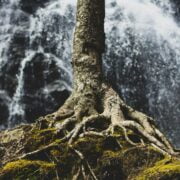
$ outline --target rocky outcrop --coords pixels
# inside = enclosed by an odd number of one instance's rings
[[[40,53],[36,53],[32,59],[32,60],[27,63],[25,68],[24,71],[25,74],[24,79],[24,94],[22,98],[22,100],[26,107],[26,118],[28,122],[33,122],[35,118],[39,117],[40,113],[42,115],[46,115],[47,113],[51,113],[55,110],[59,108],[60,105],[62,105],[69,95],[69,91],[65,88],[63,88],[63,83],[60,87],[58,80],[60,81],[61,80],[61,76],[64,72],[59,70],[58,72],[56,62],[52,57],[51,59],[44,56],[44,54]]]
[[[20,8],[24,11],[31,14],[35,13],[38,8],[42,8],[46,6],[44,5],[51,0],[30,0],[32,1],[24,0],[20,0]]]
[[[25,125],[12,130],[5,131],[0,133],[0,179],[4,180],[19,179],[19,180],[28,179],[72,179],[76,177],[76,179],[93,179],[92,175],[98,179],[105,180],[111,179],[116,180],[160,180],[164,179],[169,180],[177,180],[180,176],[180,163],[179,159],[169,157],[148,144],[144,144],[144,146],[132,146],[126,141],[122,132],[118,130],[115,131],[113,136],[102,137],[95,135],[81,137],[70,146],[64,141],[60,139],[62,134],[58,134],[55,128],[47,128],[47,126],[51,120],[48,116],[43,121],[43,126],[37,123],[36,125]],[[140,136],[129,131],[127,136],[136,143],[140,142]]]

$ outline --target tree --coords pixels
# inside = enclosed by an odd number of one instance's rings
[[[102,61],[102,55],[105,49],[104,19],[105,15],[105,0],[78,0],[76,29],[74,34],[72,63],[74,72],[74,88],[72,93],[65,103],[59,110],[54,113],[38,119],[36,123],[31,125],[23,125],[12,130],[8,130],[0,133],[0,159],[2,164],[0,164],[0,179],[14,179],[12,178],[23,179],[29,178],[36,179],[59,179],[60,174],[62,179],[92,179],[97,180],[100,176],[102,180],[110,178],[115,179],[139,179],[140,176],[136,177],[140,169],[142,170],[141,179],[148,179],[152,174],[152,178],[159,179],[160,177],[173,179],[178,177],[180,173],[180,165],[170,159],[167,159],[144,172],[144,168],[149,168],[156,162],[167,156],[177,158],[179,154],[155,125],[153,119],[140,112],[137,111],[125,104],[119,96],[104,79],[101,67]],[[121,172],[122,166],[119,155],[124,158],[128,157],[125,165],[126,173]],[[106,159],[103,161],[100,160],[100,166],[96,168],[97,176],[91,166],[99,166],[95,159]],[[138,142],[128,136],[130,131],[134,138],[134,134],[138,135]],[[79,138],[93,136],[93,138],[82,140],[78,142]],[[125,139],[125,143],[122,141],[120,132]],[[85,151],[90,157],[84,155],[81,150]],[[141,159],[140,167],[136,167]],[[148,159],[147,161],[140,158]],[[152,146],[156,148],[148,148]],[[80,158],[80,162],[76,159]],[[105,168],[102,164],[106,164]],[[171,168],[168,168],[169,163]],[[120,137],[120,144],[118,139]]]
[[[105,49],[104,19],[105,15],[105,0],[78,0],[77,11],[76,27],[74,35],[72,64],[74,72],[74,88],[72,94],[63,106],[56,112],[53,115],[56,120],[66,119],[63,124],[59,124],[60,131],[73,121],[76,123],[75,127],[68,135],[70,145],[82,132],[82,129],[85,129],[87,123],[101,118],[103,124],[104,119],[112,121],[111,122],[108,129],[102,133],[106,134],[113,133],[115,127],[119,127],[123,129],[125,137],[129,143],[134,144],[127,136],[127,129],[137,131],[154,146],[164,152],[172,155],[176,153],[170,143],[155,125],[153,119],[140,112],[137,111],[125,104],[115,91],[104,80],[101,66],[102,64],[102,55]],[[86,133],[93,133],[86,130]]]

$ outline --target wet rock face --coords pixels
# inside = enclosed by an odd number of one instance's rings
[[[128,104],[137,109],[146,113],[154,118],[162,131],[168,135],[171,140],[179,146],[179,133],[180,129],[177,125],[179,121],[180,106],[179,101],[180,96],[178,92],[180,91],[179,80],[180,74],[179,67],[179,48],[174,48],[180,45],[179,26],[178,24],[171,15],[176,15],[179,5],[179,1],[171,1],[177,4],[171,9],[171,4],[161,0],[150,0],[145,3],[147,1],[132,0],[128,1],[122,1],[122,7],[120,1],[113,1],[107,5],[105,26],[107,38],[106,39],[106,52],[104,60],[104,69],[105,75],[109,81],[127,103]],[[159,24],[164,25],[166,28],[162,28]],[[152,8],[149,7],[148,3],[152,4]],[[169,27],[175,27],[167,29],[169,23]],[[172,34],[171,37],[167,34]],[[168,14],[170,18],[167,17]]]
[[[31,14],[35,13],[38,8],[43,7],[44,7],[46,3],[50,1],[51,0],[29,0],[31,1],[27,0],[20,0],[20,8],[24,11]]]
[[[58,88],[58,80],[60,80],[62,71],[57,71],[57,67],[55,61],[54,62],[52,57],[52,59],[48,59],[41,53],[36,53],[30,62],[28,62],[24,70],[25,75],[24,78],[24,91],[22,99],[23,104],[25,104],[26,114],[26,118],[28,122],[32,122],[40,115],[45,115],[54,111],[58,109],[60,105],[62,105],[69,95],[69,91],[64,88]]]
[[[7,119],[9,114],[8,110],[8,106],[7,106],[5,101],[3,97],[2,98],[0,94],[0,106],[1,112],[0,123],[1,125],[5,123],[5,119]]]
[[[11,40],[8,50],[9,55],[8,59],[8,63],[7,61],[2,68],[2,71],[0,75],[1,83],[3,87],[2,88],[12,97],[15,92],[15,89],[17,85],[16,75],[18,74],[21,61],[25,56],[25,50],[28,43],[28,36],[26,31],[21,31],[17,30],[12,37]]]
[[[178,0],[171,0],[173,4],[173,6],[175,10],[175,17],[178,19],[180,19],[180,1]]]
[[[70,57],[71,51],[70,47],[71,42],[70,41],[74,24],[74,9],[70,6],[69,6],[65,15],[60,12],[59,2],[51,2],[52,8],[47,5],[48,0],[34,0],[30,1],[26,0],[14,1],[8,1],[0,0],[0,82],[0,129],[4,127],[10,127],[23,122],[32,122],[39,117],[55,111],[62,105],[69,95],[71,90],[71,80]]]

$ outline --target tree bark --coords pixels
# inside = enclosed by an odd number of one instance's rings
[[[86,113],[89,115],[98,110],[94,107],[96,106],[97,97],[99,94],[99,90],[101,86],[102,76],[102,54],[104,51],[105,38],[104,31],[105,4],[104,0],[98,0],[100,1],[92,0],[79,0],[77,6],[77,13],[76,26],[74,35],[73,48],[73,54],[72,61],[74,73],[74,92],[73,92],[78,100],[77,104],[77,108],[79,109],[81,113]],[[88,106],[88,109],[84,108]],[[81,110],[84,109],[84,112]],[[78,115],[81,116],[81,114]]]

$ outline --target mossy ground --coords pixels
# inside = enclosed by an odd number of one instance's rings
[[[55,174],[55,167],[56,167],[54,163],[51,163],[43,161],[39,161],[23,160],[19,160],[17,161],[11,162],[7,164],[3,167],[3,171],[0,172],[0,179],[4,180],[8,179],[7,180],[13,179],[14,180],[31,179],[33,180],[42,179],[51,179]]]
[[[147,180],[145,179],[154,180],[169,180],[167,179],[172,180],[176,180],[180,179],[180,161],[169,159],[171,158],[166,158],[162,160],[157,162],[154,166],[146,169],[135,178],[138,180]]]
[[[135,179],[139,180],[154,179],[166,179],[173,180],[180,176],[180,161],[169,159],[163,155],[153,147],[147,145],[145,146],[133,146],[127,143],[123,135],[118,131],[112,136],[107,137],[91,136],[81,137],[73,143],[73,147],[82,153],[96,175],[98,179],[105,180],[113,179],[114,180]],[[19,142],[25,141],[23,149],[18,153],[27,153],[43,147],[51,143],[57,144],[57,145],[42,151],[35,155],[29,156],[28,158],[19,160],[14,160],[1,166],[0,173],[0,180],[22,180],[26,179],[33,180],[51,180],[59,178],[60,179],[71,179],[77,173],[78,169],[83,163],[81,159],[72,151],[72,147],[69,147],[66,142],[61,142],[58,136],[55,132],[55,129],[47,128],[39,130],[38,128],[29,128],[25,127],[26,133],[19,141],[14,141],[13,148],[8,152],[12,152],[13,149],[16,154],[18,147],[20,147]],[[131,132],[128,132],[129,137],[135,141],[139,142],[139,137]],[[10,142],[7,142],[2,145],[10,147]],[[8,156],[8,158],[13,159],[17,154],[13,156]],[[86,179],[91,179],[89,175]],[[2,159],[5,158],[6,152]],[[89,173],[86,169],[87,174]]]

